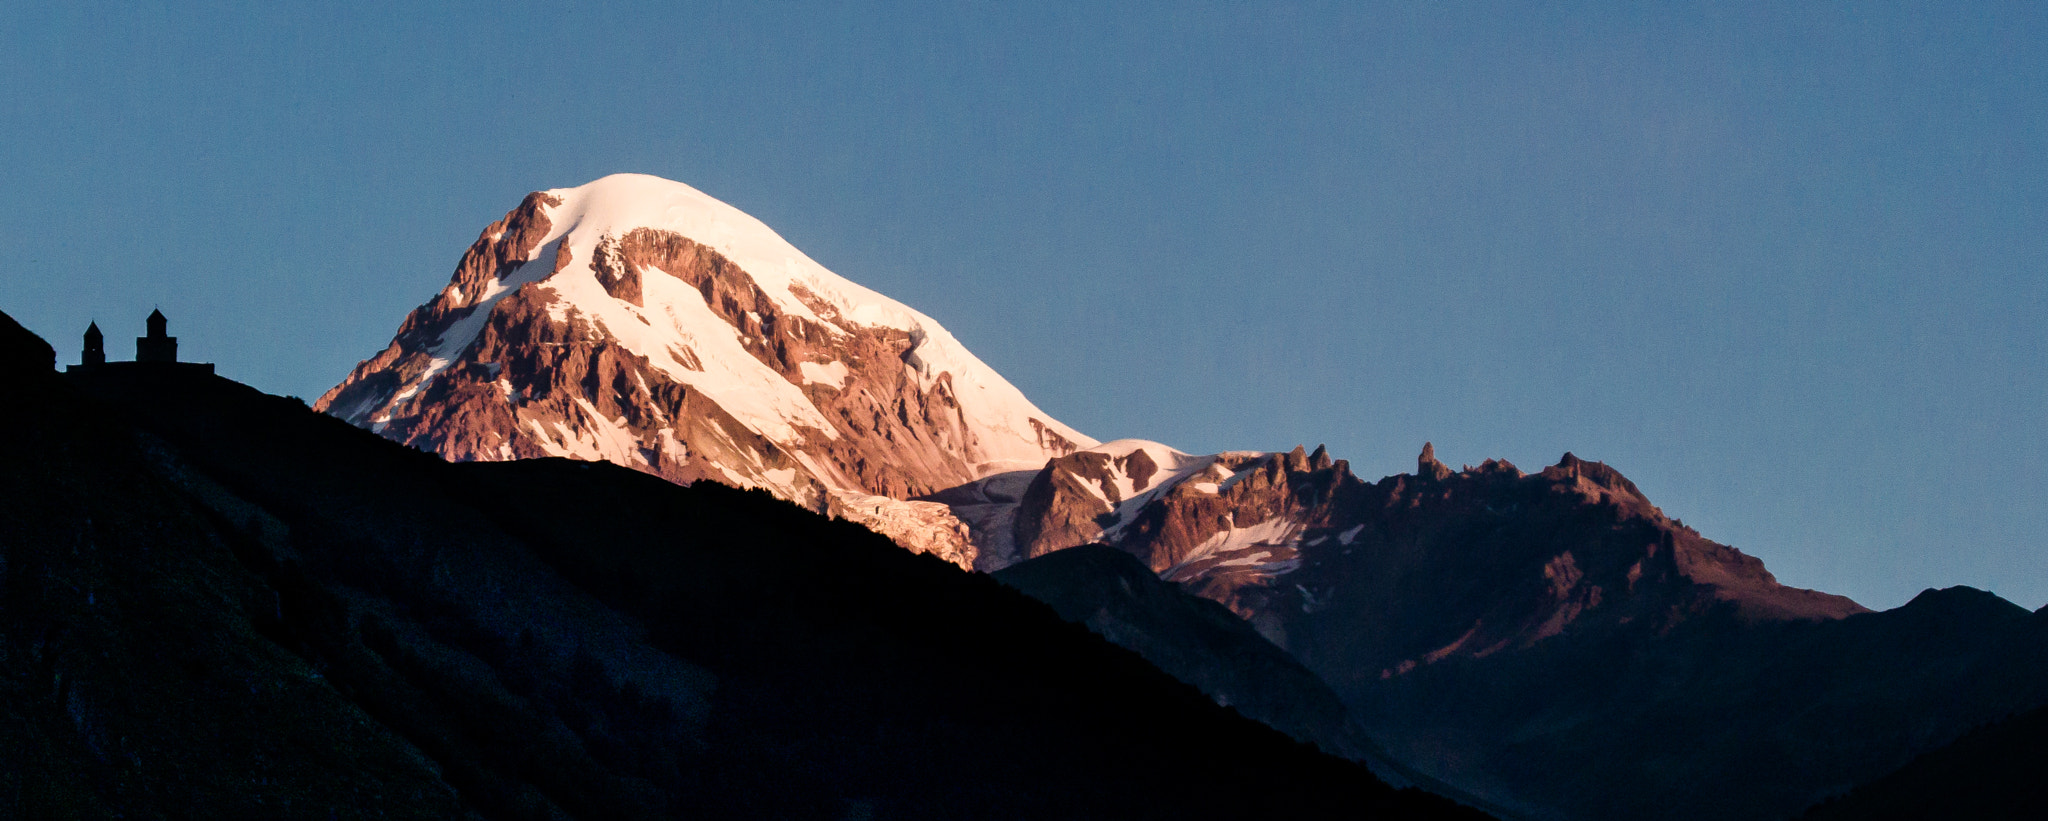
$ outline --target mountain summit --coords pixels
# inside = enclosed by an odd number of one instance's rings
[[[391,344],[319,399],[316,408],[449,459],[478,461],[557,456],[609,461],[685,483],[701,478],[765,489],[799,504],[860,521],[912,547],[970,567],[975,557],[966,527],[938,503],[901,501],[1006,471],[1027,470],[1096,442],[1045,414],[929,317],[826,270],[758,220],[687,185],[647,175],[618,174],[577,187],[534,192],[472,243],[446,288],[407,317]]]

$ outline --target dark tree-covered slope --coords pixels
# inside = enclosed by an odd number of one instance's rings
[[[1220,604],[1182,591],[1177,585],[1160,579],[1130,554],[1104,545],[1087,545],[1050,553],[996,572],[993,577],[1052,606],[1063,618],[1084,624],[1115,643],[1136,652],[1169,673],[1243,713],[1334,753],[1358,759],[1371,753],[1370,742],[1351,723],[1343,703],[1316,676]]]
[[[1479,806],[1484,803],[1393,761],[1323,681],[1221,604],[1187,592],[1178,585],[1158,578],[1135,557],[1116,548],[1098,544],[1067,548],[994,572],[994,578],[1052,606],[1063,618],[1080,623],[1243,714],[1332,753],[1367,764],[1385,778]]]
[[[1810,821],[1907,821],[1911,819],[1967,818],[1991,821],[2017,821],[2048,818],[2048,732],[2048,706],[1975,729],[1950,744],[1920,756],[1897,771],[1811,809],[1804,817]],[[2048,621],[2048,607],[2032,615],[2035,621]]]
[[[1009,588],[758,493],[704,483],[686,489],[618,467],[558,461],[455,466],[223,379],[139,368],[57,377],[45,347],[10,322],[0,323],[0,368],[12,389],[0,403],[0,428],[11,433],[0,489],[0,814],[22,817],[410,817],[429,818],[890,817],[1468,817],[1477,815],[1416,791],[1394,791],[1364,770],[1242,718]]]

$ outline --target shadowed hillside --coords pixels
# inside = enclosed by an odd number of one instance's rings
[[[2040,708],[1976,729],[1943,748],[1924,754],[1896,772],[1811,809],[1803,818],[1807,821],[1905,821],[1909,819],[1964,818],[2001,821],[2048,818],[2048,782],[2042,775],[2048,768],[2048,708]]]
[[[8,320],[0,366],[15,387],[0,414],[17,442],[0,477],[0,689],[0,805],[17,817],[432,817],[536,818],[779,817],[1471,817],[1441,799],[1388,787],[1364,771],[1215,706],[1204,696],[1006,587],[759,493],[704,483],[686,489],[625,469],[562,460],[455,466],[222,379],[170,372],[55,376],[47,353]]]

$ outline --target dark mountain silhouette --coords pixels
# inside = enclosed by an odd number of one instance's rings
[[[0,321],[0,366],[11,387],[0,421],[14,435],[0,491],[0,808],[15,817],[818,818],[897,817],[1479,817],[1433,796],[1390,788],[1364,770],[1244,719],[1010,588],[760,493],[705,483],[686,488],[615,466],[558,460],[454,465],[218,377],[171,368],[53,374],[50,348],[8,320]]]
[[[1078,622],[1245,715],[1336,755],[1369,764],[1382,778],[1406,786],[1415,786],[1477,806],[1484,803],[1420,774],[1389,757],[1322,680],[1226,608],[1160,579],[1130,554],[1101,544],[1065,549],[996,571],[994,578],[1051,605],[1063,618]]]
[[[2042,777],[2048,769],[2048,708],[2040,708],[1973,730],[1953,743],[1918,757],[1900,770],[1818,806],[1801,818],[1811,821],[1905,821],[1912,819],[1968,818],[1989,821],[2029,821],[2048,817],[2048,780]]]
[[[1398,754],[1427,748],[1481,751],[1479,767],[1498,774],[1532,804],[1571,808],[1571,816],[1595,818],[1727,818],[1791,816],[1813,802],[1884,774],[1976,725],[2048,701],[2048,625],[1981,591],[1954,589],[1927,593],[1902,608],[1832,621],[1745,624],[1728,612],[1704,614],[1655,637],[1627,634],[1563,636],[1520,653],[1441,662],[1367,692],[1362,720],[1383,733]]]
[[[1160,580],[1129,554],[1100,544],[1061,550],[996,572],[994,578],[1051,605],[1063,618],[1080,623],[1238,711],[1331,752],[1357,759],[1371,751],[1370,741],[1351,724],[1345,705],[1319,678],[1219,604],[1184,592],[1177,585]]]

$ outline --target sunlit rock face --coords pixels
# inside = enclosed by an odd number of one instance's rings
[[[1230,606],[1287,646],[1298,633],[1339,644],[1316,654],[1350,656],[1370,645],[1371,676],[1394,675],[1443,658],[1527,647],[1572,627],[1612,623],[1658,623],[1727,605],[1751,621],[1835,619],[1864,610],[1847,598],[1779,585],[1757,559],[1710,540],[1666,516],[1617,470],[1567,454],[1557,465],[1530,476],[1499,460],[1453,472],[1426,446],[1415,472],[1367,484],[1325,451],[1233,452],[1195,457],[1152,442],[1121,440],[1057,457],[1031,476],[992,477],[936,496],[970,524],[983,556],[1027,559],[1079,544],[1104,543],[1133,554],[1159,574]]]
[[[479,236],[441,292],[406,318],[393,342],[320,399],[315,407],[396,440],[460,461],[562,456],[613,462],[686,484],[701,478],[765,489],[791,501],[867,524],[911,547],[971,567],[977,557],[966,527],[941,506],[904,500],[1009,470],[1028,469],[1095,442],[1039,410],[927,316],[825,270],[755,219],[686,185],[643,175],[615,175],[575,188],[536,192]]]

